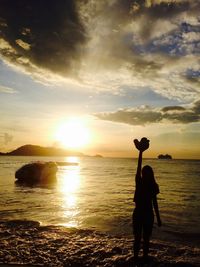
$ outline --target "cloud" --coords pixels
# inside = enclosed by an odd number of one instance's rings
[[[155,123],[161,123],[164,121],[166,122],[186,124],[194,122],[200,122],[200,101],[196,101],[191,107],[173,106],[167,106],[160,109],[152,108],[148,106],[142,106],[138,108],[126,109],[121,109],[115,112],[108,112],[95,114],[96,117],[102,120],[112,121],[115,122],[128,124],[133,125],[145,125]]]
[[[194,112],[199,115],[200,115],[200,100],[198,101],[196,101],[193,108],[193,112]]]
[[[196,77],[191,80],[186,74],[188,69],[198,70],[199,66],[198,55],[200,51],[199,39],[200,25],[198,11],[200,7],[199,1],[191,0],[115,0],[111,1],[107,0],[98,1],[92,0],[63,0],[57,1],[51,0],[46,3],[46,1],[22,0],[16,1],[9,0],[0,2],[0,52],[4,59],[29,72],[35,79],[56,81],[60,75],[64,79],[75,79],[83,86],[92,87],[100,91],[104,90],[117,91],[123,86],[138,88],[147,86],[156,92],[166,97],[187,101],[194,101],[199,93],[199,85],[195,82]]]
[[[86,14],[85,24],[90,38],[87,44],[87,52],[85,55],[85,67],[81,71],[81,75],[82,79],[85,83],[101,90],[118,91],[124,86],[135,87],[133,88],[149,87],[157,93],[162,95],[170,99],[177,99],[181,101],[194,101],[199,94],[199,86],[189,79],[185,79],[185,74],[189,68],[198,69],[199,63],[197,55],[200,51],[197,44],[197,36],[200,30],[197,10],[200,5],[194,1],[123,1],[104,1],[88,1],[84,8],[84,14]],[[138,6],[132,11],[134,5]],[[190,38],[187,34],[191,34]]]
[[[171,20],[171,21],[173,25],[173,18],[177,17],[180,14],[187,11],[191,6],[189,1],[147,1],[138,0],[134,1],[133,0],[132,11],[133,17],[139,20],[141,24],[140,31],[140,36],[141,36],[143,40],[147,40],[158,34],[155,31],[158,22],[161,26],[163,20]]]
[[[167,106],[163,108],[160,110],[164,112],[173,111],[183,111],[186,109],[184,107],[180,106]]]
[[[10,143],[13,139],[13,136],[12,135],[8,133],[5,133],[1,135],[0,136],[1,137],[3,138],[4,145],[6,145]]]
[[[8,87],[0,85],[0,93],[5,93],[12,94],[18,92],[16,90],[10,87]]]
[[[85,31],[77,11],[77,5],[76,1],[57,1],[51,0],[47,2],[30,0],[10,1],[0,1],[0,21],[1,37],[4,43],[4,47],[1,51],[1,54],[15,64],[19,64],[24,66],[27,69],[36,71],[35,66],[54,72],[62,74],[67,73],[74,75],[77,71],[78,64],[82,53],[81,47],[87,39]]]
[[[13,136],[7,133],[4,133],[4,141],[5,145],[6,145],[12,141],[13,140]]]

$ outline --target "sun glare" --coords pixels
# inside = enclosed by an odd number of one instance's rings
[[[76,118],[72,118],[63,123],[59,126],[56,134],[56,138],[57,140],[63,147],[72,149],[81,148],[85,146],[89,143],[90,139],[90,135],[89,130],[82,119]]]

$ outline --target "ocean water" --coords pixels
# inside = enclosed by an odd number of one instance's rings
[[[60,225],[71,227],[91,229],[116,235],[132,236],[132,226],[131,221],[134,205],[133,200],[135,172],[137,165],[137,159],[102,158],[82,157],[84,158],[44,157],[12,157],[2,156],[0,159],[0,213],[1,221],[6,220],[18,219],[25,220],[35,220],[44,225]],[[144,159],[143,164],[147,164],[152,166],[154,170],[156,179],[160,189],[158,200],[163,226],[160,228],[156,227],[156,221],[155,219],[154,237],[161,240],[187,242],[197,242],[200,238],[200,160],[168,160]],[[77,166],[59,166],[57,177],[57,181],[54,185],[43,187],[38,186],[34,187],[30,187],[20,186],[15,184],[15,172],[18,168],[27,163],[38,160],[45,161],[74,161],[80,164]]]

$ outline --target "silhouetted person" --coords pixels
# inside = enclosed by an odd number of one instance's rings
[[[154,215],[153,208],[154,208],[157,219],[158,226],[161,226],[161,221],[159,213],[158,205],[157,200],[157,194],[159,193],[159,189],[158,185],[155,180],[153,170],[150,166],[146,165],[141,170],[142,164],[142,155],[145,150],[149,148],[149,140],[146,138],[142,138],[140,142],[136,139],[134,141],[136,147],[139,151],[138,163],[136,175],[135,180],[135,192],[134,196],[135,208],[133,214],[133,225],[134,239],[135,237],[134,244],[134,262],[137,263],[138,259],[139,250],[140,250],[141,239],[143,236],[143,256],[146,261],[148,258],[149,247],[149,243],[152,232],[154,220]]]

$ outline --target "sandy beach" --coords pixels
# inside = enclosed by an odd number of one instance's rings
[[[84,266],[102,266],[106,267],[117,266],[133,266],[132,247],[132,239],[121,236],[112,236],[91,230],[70,228],[58,226],[41,226],[37,221],[15,221],[0,222],[0,266],[8,266],[6,265],[16,266],[20,265],[27,266]],[[162,267],[182,266],[195,267],[200,266],[200,248],[188,246],[183,246],[172,243],[153,241],[151,245],[151,250],[150,254],[151,258],[148,264],[143,264],[141,260],[141,266],[164,266]]]

